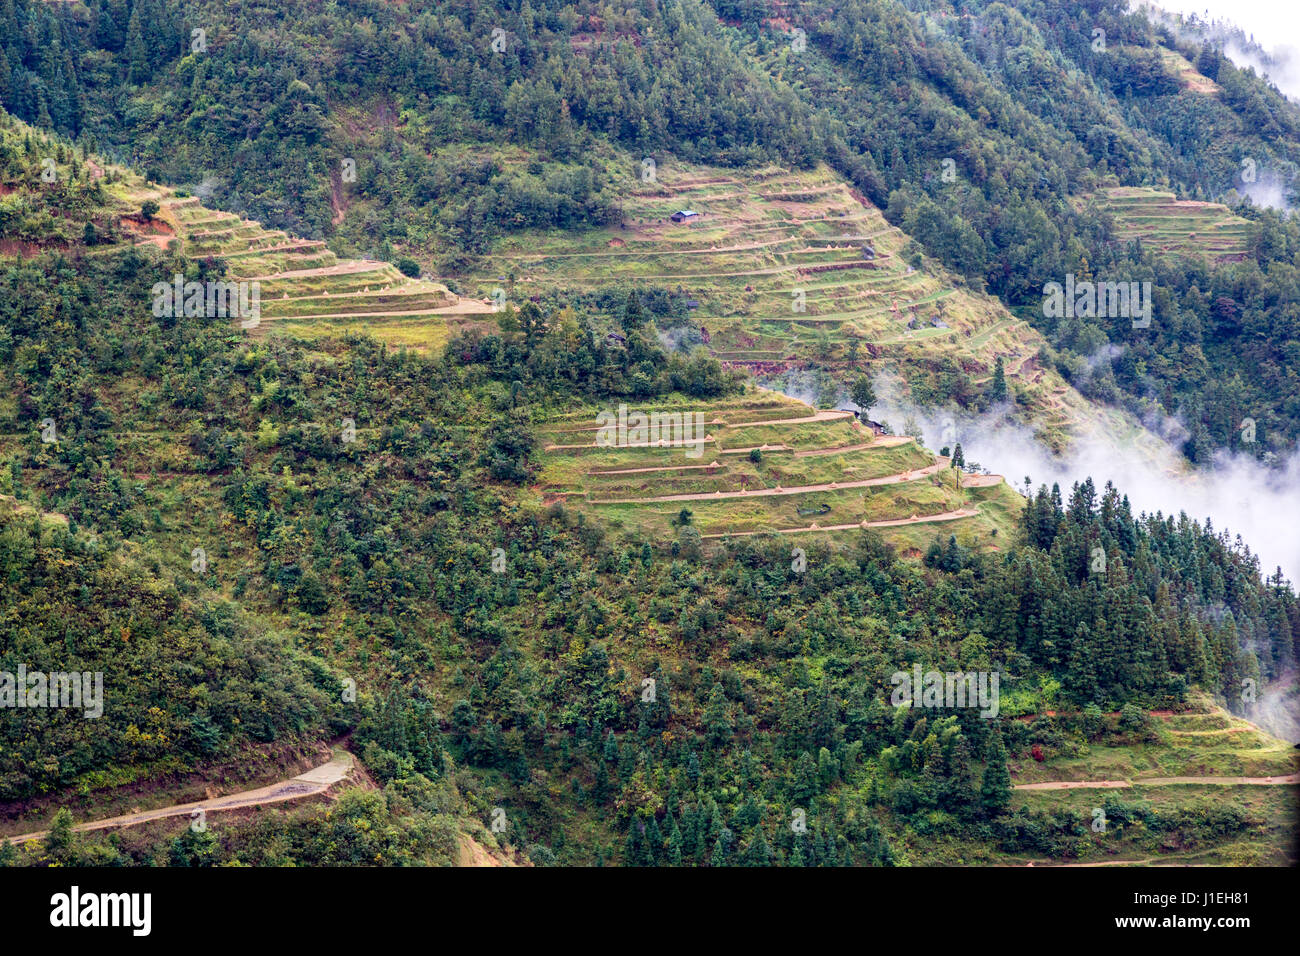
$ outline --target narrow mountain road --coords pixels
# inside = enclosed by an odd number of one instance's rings
[[[244,281],[264,281],[341,275],[377,271],[383,271],[386,263],[370,260],[346,260],[333,266],[277,272],[277,273],[246,277]]]
[[[493,313],[495,309],[492,305],[470,299],[462,299],[454,305],[412,310],[390,311],[370,311],[346,313],[331,313],[327,314],[305,313],[298,315],[261,315],[259,321],[266,322],[328,319],[333,320],[363,318],[395,318],[417,316],[452,315],[476,315]],[[273,299],[271,303],[278,301]]]
[[[724,467],[715,460],[709,464],[669,466],[609,470],[601,471],[588,471],[585,475],[592,476],[635,474],[669,471],[681,471],[714,469]]]
[[[191,816],[197,809],[210,813],[295,800],[322,793],[344,779],[353,768],[355,759],[347,751],[336,751],[328,762],[287,780],[259,788],[214,798],[92,821],[74,825],[73,830],[79,832],[126,827],[168,817]],[[37,831],[5,838],[12,843],[24,843],[44,838],[48,831]]]
[[[544,446],[544,451],[550,452],[577,449],[586,449],[597,448],[613,452],[631,448],[660,448],[693,447],[698,444],[707,443],[715,443],[716,439],[711,436],[693,439],[663,439],[653,442],[638,442],[619,445],[611,444],[607,445],[594,443],[586,444],[553,444]]]
[[[880,435],[870,442],[853,445],[795,451],[795,457],[812,457],[833,455],[874,448],[896,447],[913,441],[912,436],[892,436]]]
[[[820,410],[813,415],[794,418],[774,419],[728,423],[723,427],[730,428],[741,428],[812,423],[846,419],[854,417],[853,412],[837,410]]]

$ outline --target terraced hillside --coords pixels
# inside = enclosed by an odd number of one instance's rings
[[[849,186],[825,167],[804,173],[773,167],[746,172],[679,165],[660,166],[653,182],[637,184],[624,201],[622,224],[574,237],[561,234],[503,242],[489,263],[494,274],[476,277],[485,290],[509,272],[518,275],[513,294],[523,297],[548,288],[582,292],[619,282],[668,290],[687,300],[717,357],[739,363],[780,362],[796,358],[843,359],[852,340],[858,339],[864,352],[922,342],[932,345],[980,336],[967,351],[1016,350],[1015,320],[990,300],[955,287],[938,273],[910,266],[902,257],[909,238],[886,222],[880,211],[854,195]],[[671,217],[682,210],[699,214],[680,223]]]
[[[1180,255],[1202,255],[1217,261],[1241,260],[1247,254],[1251,223],[1236,216],[1225,206],[1217,203],[1177,200],[1173,193],[1144,187],[1112,187],[1099,192],[1090,198],[1114,217],[1117,238],[1125,242],[1138,241],[1161,252]]]
[[[407,276],[388,262],[340,259],[322,241],[297,238],[236,215],[206,208],[198,198],[126,177],[111,190],[126,209],[137,210],[148,200],[158,204],[161,210],[149,220],[134,212],[123,215],[120,226],[138,242],[149,242],[164,248],[178,240],[185,255],[197,258],[214,257],[227,263],[228,278],[259,283],[262,311],[254,335],[276,328],[306,338],[364,331],[388,343],[418,349],[438,348],[448,340],[451,329],[472,322],[470,317],[492,312],[491,304],[457,296],[441,283]]]
[[[1013,754],[1009,766],[1015,786],[1015,805],[1034,811],[1055,812],[1072,808],[1088,821],[1104,819],[1104,827],[1090,827],[1072,854],[1084,865],[1130,864],[1213,865],[1278,865],[1295,862],[1289,838],[1296,824],[1296,774],[1300,767],[1294,746],[1227,712],[1201,694],[1195,694],[1188,710],[1152,712],[1142,728],[1121,729],[1118,713],[1107,715],[1103,732],[1091,744],[1073,751],[1048,748],[1041,761],[1028,752]],[[1165,820],[1221,818],[1225,822],[1239,818],[1247,823],[1230,841],[1189,844],[1151,824],[1162,816]],[[1037,717],[1021,717],[1040,735],[1056,733],[1079,718],[1051,712]]]
[[[1193,92],[1214,96],[1220,95],[1222,90],[1216,82],[1200,73],[1190,61],[1176,50],[1160,47],[1158,51],[1164,65],[1178,80],[1183,89]]]
[[[511,302],[551,294],[561,300],[596,295],[614,285],[665,294],[690,317],[683,343],[702,343],[720,360],[763,376],[778,373],[805,361],[827,369],[870,358],[894,366],[909,379],[918,371],[951,368],[970,376],[976,387],[989,381],[996,358],[1002,357],[1025,414],[1051,444],[1060,445],[1064,434],[1097,414],[1053,370],[1039,365],[1040,334],[993,298],[972,290],[911,248],[911,240],[826,166],[803,172],[771,167],[748,172],[661,162],[652,182],[628,183],[621,224],[583,232],[538,232],[501,241],[481,272],[465,281],[484,297],[501,287]],[[674,223],[673,213],[691,211],[699,215]]]
[[[997,476],[960,474],[947,459],[921,448],[912,438],[876,434],[847,411],[815,410],[793,399],[763,390],[752,390],[739,398],[702,404],[656,405],[643,411],[699,416],[700,429],[639,434],[630,409],[625,441],[601,430],[593,409],[550,420],[539,428],[544,454],[539,486],[546,500],[586,510],[613,524],[658,535],[671,534],[684,508],[703,539],[747,536],[767,532],[785,534],[850,533],[873,527],[906,550],[923,548],[939,531],[954,534],[966,546],[987,547],[1006,528],[1021,504],[1019,496]]]

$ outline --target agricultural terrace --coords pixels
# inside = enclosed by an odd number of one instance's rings
[[[1251,223],[1235,215],[1225,206],[1218,203],[1176,200],[1173,193],[1142,187],[1115,187],[1099,191],[1089,199],[1114,217],[1117,239],[1126,243],[1135,241],[1162,253],[1180,255],[1201,255],[1213,261],[1235,261],[1244,258],[1248,251]]]
[[[123,215],[120,225],[139,242],[150,242],[163,248],[178,240],[185,254],[194,258],[213,257],[227,263],[227,279],[260,283],[261,319],[254,335],[278,329],[305,338],[364,332],[392,345],[420,350],[441,348],[454,327],[463,326],[492,311],[491,304],[457,296],[440,283],[407,276],[387,262],[371,260],[341,260],[321,241],[296,238],[235,215],[208,209],[196,198],[137,180],[117,186],[117,196],[130,212]],[[158,214],[147,220],[137,212],[146,200],[159,204]]]
[[[816,533],[851,534],[863,528],[874,528],[907,551],[919,552],[940,530],[970,547],[990,547],[998,536],[1009,534],[1021,499],[999,476],[967,475],[949,467],[949,459],[928,452],[909,437],[879,435],[857,421],[852,412],[815,409],[779,394],[755,389],[738,398],[707,402],[663,402],[630,411],[699,413],[704,426],[684,441],[676,435],[664,436],[613,447],[601,443],[596,407],[542,422],[538,430],[542,466],[538,484],[544,500],[596,514],[606,522],[660,537],[682,527],[682,510],[705,541],[770,532],[796,536]]]
[[[907,369],[933,367],[947,358],[978,382],[988,382],[997,356],[1003,357],[1009,380],[1022,386],[1021,405],[1040,428],[1057,434],[1080,419],[1080,408],[1059,375],[1038,365],[1041,336],[992,297],[975,292],[909,247],[912,241],[827,166],[800,172],[776,167],[744,171],[661,163],[652,182],[631,181],[626,188],[621,222],[588,231],[536,231],[503,239],[465,285],[485,297],[500,287],[512,303],[548,295],[563,301],[592,300],[613,287],[667,295],[675,304],[684,344],[704,344],[719,360],[763,376],[778,373],[807,360],[826,368],[875,359]],[[686,209],[699,215],[674,223],[673,214]]]

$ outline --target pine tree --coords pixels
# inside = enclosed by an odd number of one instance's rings
[[[733,735],[733,724],[730,717],[728,704],[721,684],[715,683],[711,691],[703,717],[704,728],[712,745],[723,746],[730,742]]]
[[[991,740],[980,792],[980,802],[987,815],[991,817],[1004,812],[1009,805],[1011,797],[1010,777],[1000,732],[996,732]]]
[[[669,834],[666,855],[666,861],[668,865],[677,866],[681,864],[684,849],[682,833],[675,818],[669,815]]]
[[[151,65],[145,41],[141,19],[142,4],[138,2],[134,5],[128,24],[126,46],[125,50],[129,66],[129,78],[131,83],[140,84],[145,82],[151,77]]]
[[[996,358],[990,393],[990,397],[993,402],[999,403],[1005,400],[1008,392],[1002,356]]]
[[[771,852],[763,832],[760,827],[756,836],[750,843],[746,851],[743,864],[748,867],[765,867],[771,865]]]
[[[655,865],[659,863],[664,851],[664,843],[661,831],[656,818],[652,817],[646,825],[643,838],[646,850],[646,854],[649,859],[648,865]]]
[[[628,294],[622,318],[622,326],[627,333],[640,329],[645,323],[645,317],[638,294],[631,290]]]

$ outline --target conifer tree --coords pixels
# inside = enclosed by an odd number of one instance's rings
[[[991,739],[980,792],[981,805],[989,817],[996,816],[1005,811],[1010,802],[1011,794],[1010,777],[1000,732],[995,732]]]
[[[996,403],[1004,401],[1007,397],[1008,392],[1003,360],[1000,355],[996,359],[990,391],[990,399]]]

